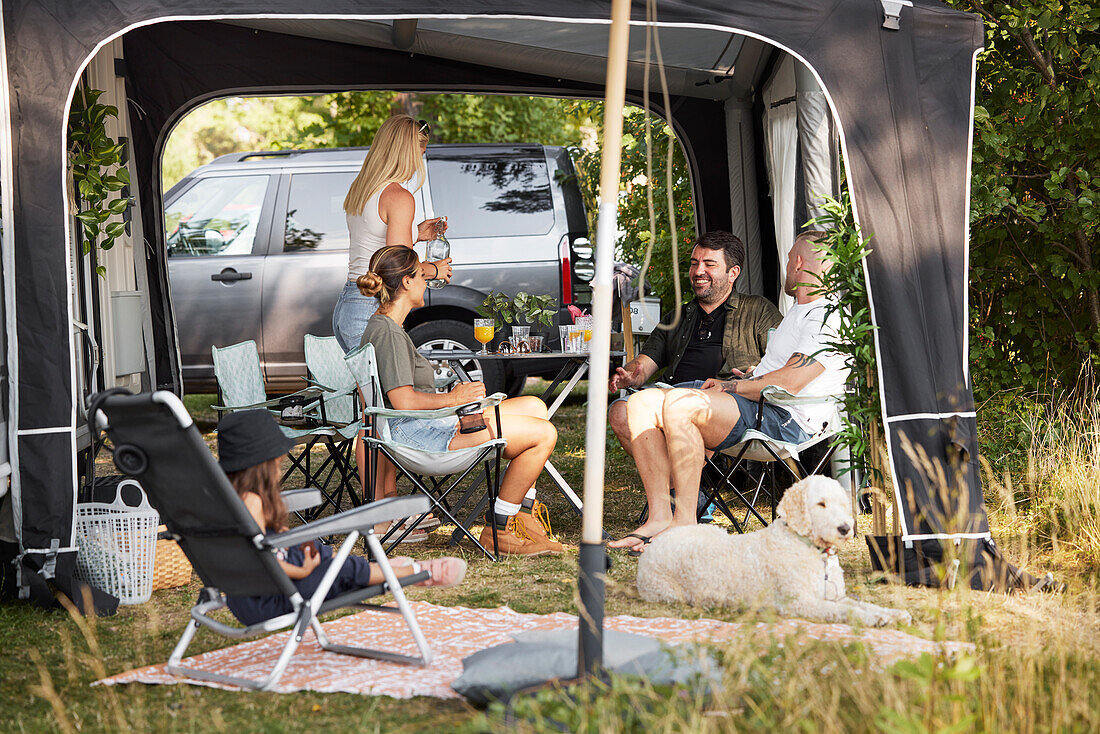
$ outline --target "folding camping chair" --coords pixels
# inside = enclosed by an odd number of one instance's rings
[[[306,381],[312,386],[321,390],[326,423],[339,429],[340,440],[333,439],[336,444],[335,449],[343,457],[344,465],[350,468],[355,465],[355,447],[356,433],[362,428],[357,407],[358,396],[355,380],[344,360],[344,351],[334,336],[321,337],[306,333],[304,340],[304,354],[307,371]],[[340,506],[346,484],[353,507],[362,504],[363,498],[356,495],[350,481],[342,483],[337,491],[336,506]]]
[[[479,465],[483,468],[487,500],[492,505],[496,498],[500,479],[500,465],[506,441],[502,438],[493,439],[474,447],[440,452],[431,452],[401,444],[392,438],[388,424],[389,419],[404,417],[428,419],[456,416],[458,407],[433,410],[402,411],[385,408],[378,376],[373,345],[367,344],[347,354],[344,359],[358,384],[363,404],[363,421],[366,431],[364,438],[367,448],[367,471],[373,487],[379,452],[397,467],[398,477],[406,476],[431,502],[433,509],[443,514],[490,559],[496,560],[498,550],[495,524],[493,527],[493,553],[485,548],[469,530],[478,514],[477,507],[461,519],[462,502],[452,503],[450,495]],[[425,516],[426,512],[406,527],[393,526],[382,539],[384,543],[397,534],[389,550],[404,539]],[[477,401],[482,409],[499,404],[506,397],[501,392]],[[497,436],[501,436],[500,416],[496,413]]]
[[[298,454],[288,453],[290,462],[281,480],[285,482],[296,469],[302,473],[305,486],[316,486],[325,498],[323,504],[303,515],[306,520],[317,516],[330,505],[335,513],[339,511],[339,502],[346,489],[355,498],[351,483],[357,479],[357,469],[338,450],[341,443],[353,438],[359,430],[358,423],[346,424],[330,420],[324,396],[325,391],[319,387],[309,387],[286,396],[267,400],[256,342],[250,340],[226,347],[211,347],[220,404],[213,406],[220,416],[224,413],[247,409],[263,408],[274,409],[295,401],[300,405],[303,428],[283,424],[278,410],[274,411],[284,433],[302,448]],[[325,445],[328,454],[318,466],[314,466],[312,450],[317,444]],[[328,490],[328,484],[335,473],[339,483],[334,493]]]
[[[766,386],[762,391],[755,427],[746,431],[740,442],[706,458],[700,489],[705,498],[700,504],[701,509],[711,503],[728,518],[738,532],[744,532],[750,517],[754,517],[765,527],[769,523],[756,508],[762,496],[768,501],[771,513],[771,521],[775,519],[778,500],[776,489],[776,468],[781,465],[795,481],[820,472],[829,462],[836,448],[835,444],[830,446],[810,470],[802,463],[801,456],[807,450],[831,439],[836,433],[840,424],[837,398],[833,396],[823,397],[802,397],[792,394],[779,386]],[[800,444],[793,444],[770,437],[759,430],[763,415],[763,407],[766,402],[779,406],[828,404],[834,411],[819,431]],[[740,470],[752,479],[753,487],[742,490],[732,479]],[[755,475],[748,469],[747,462],[756,462],[761,465]],[[738,515],[730,506],[731,502],[743,506],[743,514]],[[726,493],[731,496],[727,502]]]
[[[393,498],[357,508],[279,533],[263,534],[212,455],[179,398],[165,391],[135,395],[117,388],[92,396],[88,412],[93,436],[104,430],[113,442],[115,465],[123,472],[138,479],[172,538],[178,541],[204,586],[181,638],[171,654],[166,669],[175,675],[265,690],[274,688],[307,630],[312,629],[321,647],[330,652],[427,666],[433,656],[401,588],[428,579],[426,571],[398,580],[372,527],[375,523],[400,520],[427,510],[430,502],[422,497]],[[293,630],[272,670],[261,680],[246,679],[182,666],[180,662],[200,626],[234,639],[287,628]],[[320,626],[318,615],[349,606],[402,615],[415,642],[419,656],[347,646],[332,642]],[[334,553],[331,565],[314,595],[305,600],[276,561],[276,551],[321,537],[347,533],[347,537]],[[326,601],[325,596],[361,534],[384,575],[385,583],[352,591]],[[241,597],[276,594],[288,596],[293,611],[249,626],[235,626],[213,618],[211,614],[227,606],[226,596]],[[321,501],[315,488],[282,493],[288,509],[301,509]],[[397,608],[364,604],[365,599],[392,592]]]

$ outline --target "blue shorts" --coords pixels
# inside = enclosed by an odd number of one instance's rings
[[[242,624],[249,625],[264,621],[294,610],[288,597],[281,595],[266,595],[251,597],[227,597],[227,604],[230,610]],[[368,559],[350,554],[338,573],[327,595],[326,600],[370,585],[371,569]],[[315,593],[330,565],[333,557],[333,547],[323,543],[317,543],[321,562],[305,579],[291,580],[298,590],[307,600]],[[285,561],[293,565],[304,565],[304,551],[298,546],[285,549]]]
[[[391,439],[397,443],[416,449],[432,452],[445,452],[458,430],[458,416],[450,416],[442,418],[425,419],[404,417],[388,419],[388,425]]]
[[[332,318],[333,332],[338,342],[346,353],[360,346],[363,334],[370,318],[380,306],[378,298],[365,296],[361,294],[355,281],[351,280],[346,283],[335,306]]]
[[[687,381],[668,386],[661,384],[649,383],[634,391],[628,392],[626,396],[617,398],[610,403],[609,406],[617,402],[628,400],[636,392],[646,389],[654,388],[665,389],[669,389],[670,387],[681,388],[701,389],[705,381],[701,380]]]
[[[810,438],[787,409],[765,402],[759,431],[772,438],[792,444],[800,444]],[[757,415],[760,407],[758,402],[736,394],[731,395],[737,402],[740,414],[737,423],[724,440],[712,450],[720,451],[737,444],[746,431],[755,427]]]

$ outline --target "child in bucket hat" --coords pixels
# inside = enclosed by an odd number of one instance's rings
[[[293,443],[281,430],[269,412],[264,410],[230,412],[218,424],[218,443],[219,463],[252,516],[263,531],[279,532],[287,528],[288,515],[281,496],[281,462]],[[333,558],[333,549],[324,543],[309,543],[277,553],[280,565],[304,597],[310,597],[315,592]],[[408,557],[390,558],[395,575],[399,578],[427,570],[431,578],[417,585],[443,588],[456,585],[464,578],[466,561],[452,557],[439,558],[419,563]],[[227,598],[228,606],[238,620],[247,625],[292,611],[289,599],[281,595]],[[353,554],[347,558],[328,594],[328,599],[356,589],[384,582],[379,566]]]

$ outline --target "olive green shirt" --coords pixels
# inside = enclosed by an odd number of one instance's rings
[[[762,296],[743,294],[733,291],[723,306],[727,310],[722,343],[723,363],[717,378],[728,379],[734,369],[745,371],[758,363],[766,350],[769,331],[778,326],[783,319],[776,306]],[[693,299],[683,306],[680,323],[672,330],[657,328],[648,337],[640,353],[650,358],[668,374],[672,374],[680,361],[696,328],[701,310],[697,301]],[[670,312],[662,318],[662,324],[671,324],[676,312]]]
[[[374,345],[378,373],[386,407],[392,408],[388,395],[389,391],[402,386],[410,385],[420,392],[435,392],[434,370],[430,362],[417,351],[411,339],[402,327],[387,316],[376,313],[369,320],[361,341],[361,345],[370,344]]]

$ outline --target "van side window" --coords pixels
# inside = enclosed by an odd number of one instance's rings
[[[354,171],[353,172],[298,173],[291,176],[284,239],[284,252],[302,252],[347,249],[349,245],[349,236],[343,208],[343,201],[356,175]]]
[[[547,234],[554,225],[553,202],[546,162],[541,156],[517,154],[513,151],[493,153],[437,153],[428,158],[428,167],[431,197],[434,213],[448,216],[448,239],[474,237]]]
[[[170,256],[246,255],[251,254],[269,177],[265,175],[202,178],[165,210],[166,242]]]

